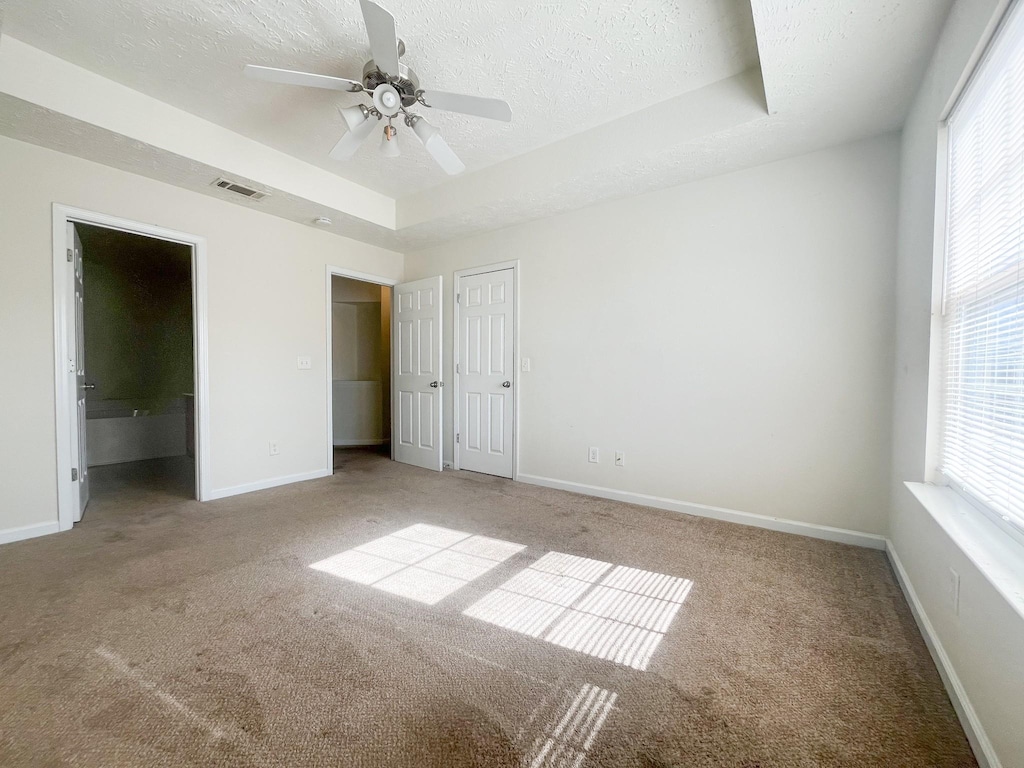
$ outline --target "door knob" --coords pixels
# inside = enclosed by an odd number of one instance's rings
[[[510,388],[511,386],[511,382],[507,380],[502,383],[502,387],[505,388]]]
[[[437,381],[433,381],[428,385],[432,388],[437,388],[441,386],[441,382]]]

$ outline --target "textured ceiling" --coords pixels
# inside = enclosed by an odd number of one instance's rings
[[[344,198],[311,183],[291,183],[288,193],[268,182],[262,157],[238,156],[234,170],[215,167],[224,156],[187,142],[167,143],[165,121],[103,121],[104,116],[158,113],[178,122],[170,129],[191,137],[196,121],[184,112],[156,109],[137,94],[112,108],[105,98],[79,99],[77,90],[57,87],[65,80],[118,101],[118,90],[97,86],[105,81],[62,62],[58,68],[24,55],[31,47],[0,45],[0,134],[106,164],[304,224],[325,213],[335,221],[329,231],[402,251],[571,210],[613,198],[634,195],[900,129],[953,0],[751,0],[740,9],[730,2],[657,3],[647,0],[596,3],[586,21],[590,36],[571,42],[580,29],[564,23],[551,0],[524,0],[525,6],[458,3],[462,16],[449,12],[452,3],[430,0],[453,25],[450,38],[423,37],[418,44],[446,49],[454,61],[431,70],[455,79],[431,81],[423,64],[413,60],[415,38],[399,26],[410,45],[409,59],[428,85],[509,96],[518,115],[512,126],[454,117],[446,129],[451,138],[462,128],[459,150],[468,160],[475,149],[483,158],[469,172],[451,179],[436,169],[415,140],[404,142],[405,157],[388,162],[365,147],[356,164],[336,165],[321,154],[318,142],[331,146],[339,134],[333,101],[351,96],[251,82],[238,76],[238,51],[249,50],[244,60],[346,74],[343,67],[317,64],[345,45],[362,46],[362,22],[352,11],[356,0],[340,0],[333,16],[312,0],[171,0],[158,10],[156,0],[80,0],[62,11],[55,0],[11,0],[4,31],[46,50],[168,102],[170,91],[206,102],[219,78],[227,105],[249,104],[243,123],[288,135],[313,155],[285,151],[399,198],[394,207],[398,229],[368,220]],[[461,87],[456,68],[460,48],[471,48],[474,33],[495,40],[493,49],[472,56],[490,63],[494,86]],[[210,181],[223,174],[273,193],[258,204],[211,188]],[[582,104],[595,125],[563,110],[548,111],[557,80],[572,105]],[[665,67],[678,52],[662,42],[682,30],[687,57],[701,60],[701,67]],[[508,69],[511,61],[563,76],[523,82]],[[629,112],[589,110],[588,87]],[[525,135],[536,127],[522,120],[524,108],[548,117],[534,144]],[[424,10],[427,0],[387,0],[399,15]],[[324,134],[322,139],[289,134],[299,116]],[[750,25],[756,30],[757,64],[727,78],[722,74],[751,60]],[[510,158],[486,154],[500,139],[509,148]],[[285,178],[303,178],[307,165],[285,157],[295,168]],[[586,129],[565,137],[553,130],[555,125]],[[241,140],[225,131],[210,146]],[[287,34],[273,19],[293,18]],[[612,99],[633,89],[634,102]],[[506,57],[507,40],[515,40],[515,56]],[[181,62],[196,55],[208,64]],[[608,77],[596,77],[606,60]],[[98,28],[106,44],[90,37]],[[100,112],[81,107],[104,103]],[[231,124],[236,133],[256,134]]]
[[[408,52],[402,61],[418,72],[422,87],[507,98],[513,108],[513,123],[507,124],[425,110],[472,172],[741,72],[757,64],[757,48],[749,0],[567,0],[536,2],[497,0],[383,0],[395,15]],[[400,127],[401,160],[380,158],[371,139],[351,162],[337,163],[326,156],[344,130],[335,107],[359,102],[358,96],[251,81],[241,75],[243,64],[254,63],[357,78],[369,54],[357,0],[94,0],[70,3],[65,0],[8,0],[3,32],[80,66],[393,197],[401,197],[448,181],[407,129]]]
[[[764,91],[771,114],[749,110],[746,116],[729,101],[699,100],[700,91],[678,97],[679,110],[665,103],[510,161],[449,182],[443,196],[422,193],[400,201],[402,246],[412,248],[564,212],[617,197],[636,195],[900,129],[909,109],[953,0],[752,0]],[[703,131],[690,131],[691,126],[717,115],[723,119]],[[627,149],[622,138],[655,135],[656,141],[633,141]],[[579,162],[571,162],[585,145],[589,150]],[[720,89],[724,82],[702,90]]]

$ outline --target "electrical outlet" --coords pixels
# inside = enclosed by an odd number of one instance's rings
[[[614,465],[620,467],[624,466],[624,452],[620,451],[616,451],[614,458]]]
[[[279,445],[277,441],[269,441],[269,456],[275,456],[279,455]]]
[[[521,368],[522,372],[529,372],[531,369],[531,363],[530,358],[523,357],[521,361]]]
[[[591,463],[599,463],[599,449],[596,447],[590,447],[589,452],[588,461]]]
[[[949,574],[950,604],[954,615],[959,616],[960,598],[960,576],[958,572],[950,567]]]
[[[307,370],[311,369],[311,358],[307,356],[299,356],[297,359],[297,365],[298,369],[303,370]]]

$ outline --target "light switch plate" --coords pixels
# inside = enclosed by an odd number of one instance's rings
[[[303,370],[307,370],[311,369],[311,358],[307,356],[299,356],[297,359],[297,365],[298,369]]]

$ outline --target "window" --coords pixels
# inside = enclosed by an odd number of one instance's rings
[[[1018,531],[1024,532],[1024,2],[1016,3],[948,121],[948,188],[942,318],[943,368],[941,407],[940,469],[949,482]]]

